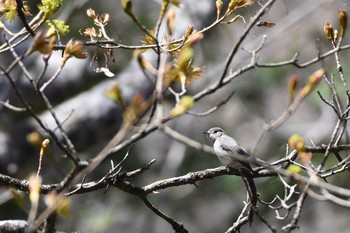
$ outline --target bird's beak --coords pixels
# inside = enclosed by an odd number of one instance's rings
[[[203,134],[209,135],[209,132],[207,131],[203,131]]]

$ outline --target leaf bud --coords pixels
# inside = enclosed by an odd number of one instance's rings
[[[343,37],[346,31],[347,27],[347,12],[343,10],[339,10],[338,16],[338,20],[340,25],[340,36]]]
[[[334,34],[334,30],[331,24],[327,22],[324,27],[324,32],[326,36],[330,41],[334,41],[335,39]]]

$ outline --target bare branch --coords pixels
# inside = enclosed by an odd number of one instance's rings
[[[298,224],[302,208],[302,207],[307,196],[306,188],[307,190],[308,186],[307,186],[306,186],[304,191],[301,194],[298,199],[295,212],[291,221],[289,224],[282,227],[282,231],[288,233],[286,232],[290,232],[298,228]]]
[[[13,111],[20,112],[24,112],[28,110],[26,108],[22,108],[14,106],[9,103],[9,100],[5,101],[7,102],[0,101],[0,105],[1,105]]]
[[[267,9],[271,7],[275,1],[276,0],[269,0],[264,4],[254,16],[241,34],[238,40],[232,48],[225,62],[225,65],[222,74],[221,73],[218,83],[215,85],[218,87],[222,86],[224,84],[224,80],[229,69],[229,67],[233,59],[233,58],[236,54],[242,43],[251,30],[252,26],[253,28],[257,22],[261,17],[267,10]]]

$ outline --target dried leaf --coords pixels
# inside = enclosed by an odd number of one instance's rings
[[[107,67],[99,67],[101,68],[96,68],[95,71],[97,73],[103,73],[108,77],[113,77],[116,75],[110,71]]]

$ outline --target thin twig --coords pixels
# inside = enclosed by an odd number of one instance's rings
[[[1,105],[13,111],[20,112],[24,112],[28,110],[25,108],[17,107],[13,105],[10,104],[8,99],[6,102],[0,101],[0,105]]]
[[[282,227],[282,231],[288,233],[286,232],[290,232],[296,229],[297,229],[302,207],[305,200],[307,196],[307,193],[308,185],[305,186],[304,190],[299,197],[298,201],[297,202],[296,209],[294,213],[293,217],[290,223],[289,224]]]
[[[232,48],[225,62],[225,63],[222,74],[221,73],[218,83],[216,84],[219,88],[224,82],[224,80],[229,69],[229,67],[233,59],[242,43],[251,30],[251,28],[255,26],[256,23],[266,11],[269,7],[271,7],[276,0],[269,0],[264,4],[254,16],[241,34],[238,40]]]
[[[176,233],[187,233],[188,231],[181,222],[179,222],[173,219],[161,211],[152,204],[147,198],[147,197],[144,196],[140,198],[142,199],[142,200],[148,208],[152,210],[155,214],[159,216],[165,220],[172,226]]]
[[[61,72],[63,67],[61,65],[58,70],[55,73],[49,80],[44,83],[43,84],[39,90],[40,92],[44,92],[45,89],[58,77]]]

